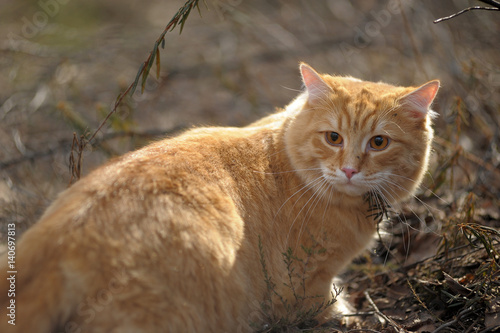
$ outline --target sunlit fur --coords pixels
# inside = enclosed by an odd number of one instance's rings
[[[304,63],[300,68],[306,88],[287,108],[244,128],[197,128],[171,139],[160,141],[111,161],[63,192],[42,217],[17,243],[16,268],[16,326],[7,325],[7,255],[0,257],[0,332],[249,332],[251,321],[259,327],[269,317],[279,318],[287,312],[281,301],[295,303],[286,266],[282,255],[289,247],[298,258],[307,258],[302,248],[318,246],[326,250],[309,256],[307,269],[304,273],[306,295],[329,299],[333,278],[370,243],[377,225],[368,213],[368,204],[362,197],[369,192],[379,200],[396,203],[410,196],[419,184],[426,168],[432,134],[429,108],[439,85],[435,80],[417,89],[318,74]],[[387,136],[391,141],[386,149],[377,152],[368,148],[369,139],[377,135]],[[269,313],[263,314],[263,303],[269,294],[263,271],[262,260],[274,285]],[[336,131],[344,138],[342,147],[330,145],[324,138],[327,131]],[[349,182],[342,168],[356,170]],[[319,319],[327,318],[330,314],[324,312]],[[259,252],[259,237],[262,247],[262,258]]]

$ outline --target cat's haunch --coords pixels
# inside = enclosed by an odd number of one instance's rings
[[[300,64],[305,90],[284,109],[243,128],[196,128],[176,137],[160,141],[110,161],[64,191],[18,242],[16,259],[15,326],[8,323],[10,307],[7,253],[0,258],[0,332],[79,332],[84,333],[135,332],[249,332],[283,318],[291,319],[307,310],[320,321],[332,317],[334,298],[332,279],[369,245],[376,230],[379,215],[372,213],[411,197],[419,185],[427,167],[433,132],[430,124],[435,113],[429,109],[439,87],[439,81],[431,81],[419,87],[400,87],[350,78],[319,74],[307,64]]]

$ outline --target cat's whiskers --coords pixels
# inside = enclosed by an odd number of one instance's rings
[[[325,189],[329,188],[330,185],[328,180],[326,178],[325,181],[318,186],[315,192],[301,210],[302,211],[308,204],[311,199],[313,199],[313,201],[304,215],[303,221],[300,227],[297,239],[297,243],[296,246],[298,246],[300,241],[304,226],[307,225],[308,222],[312,216],[314,211],[316,208],[318,204],[323,198],[324,192],[325,194]]]
[[[339,112],[335,106],[332,102],[328,100],[329,101],[325,101],[326,105],[327,103],[327,107],[323,106],[316,107],[315,110],[323,112],[327,112],[327,113],[331,114],[332,118],[334,119],[338,117],[339,116]]]
[[[387,205],[386,201],[388,201],[383,197],[383,193],[381,193],[378,189],[374,188],[375,189],[371,189],[371,191],[375,200],[376,205],[376,209],[380,210],[378,211],[383,211],[384,209]]]
[[[284,89],[299,93],[303,93],[303,90],[301,89],[297,89],[285,86],[281,86],[281,88],[285,88]]]
[[[388,196],[395,201],[394,197],[389,191],[389,189],[385,188],[379,181],[374,184],[370,184],[370,191],[373,195],[374,200],[379,211],[383,213],[386,210],[387,204],[390,200],[386,197]],[[379,238],[382,243],[387,250],[386,257],[384,258],[384,262],[388,261],[389,250],[392,244],[392,238],[390,238],[390,243],[386,245],[379,232]],[[403,239],[403,246],[406,251],[405,256],[407,258],[409,253],[411,238],[408,238],[408,243],[407,245],[404,236]],[[401,229],[405,225],[407,229],[407,233],[409,234],[409,229],[410,225],[407,223],[402,221],[398,215],[400,222]],[[401,233],[404,233],[403,229]],[[383,193],[386,192],[386,194]]]
[[[292,223],[292,227],[296,219],[299,216],[302,211],[307,205],[311,199],[315,197],[318,191],[318,189],[322,187],[326,181],[323,175],[320,175],[314,182],[310,182],[307,186],[310,188],[307,190],[314,190],[314,192],[307,201],[296,216],[293,222]],[[305,193],[298,198],[291,208],[292,208],[292,211],[298,203],[302,197],[307,191]]]
[[[429,191],[432,195],[438,199],[444,204],[448,205],[451,204],[451,203],[447,201],[438,195],[429,188],[422,184],[420,184],[416,181],[412,179],[401,175],[395,174],[390,173],[390,175],[402,178],[403,179],[410,181],[416,184],[419,184],[420,188],[422,188],[427,191]],[[424,202],[420,201],[419,202],[421,203],[425,205],[426,205]]]
[[[399,177],[409,181],[415,182],[413,179],[403,176],[395,174],[389,173],[379,173],[380,176],[387,182],[401,190],[405,191],[407,193],[411,194],[411,196],[424,206],[434,221],[435,221],[434,212],[433,214],[432,209],[433,207],[429,205],[415,195],[405,188],[396,182],[391,180],[392,179],[387,178],[387,175],[391,177]],[[410,208],[410,209],[415,216],[417,216],[421,224],[425,226],[426,224],[425,222],[421,220],[415,212]],[[436,196],[439,199],[446,203],[446,201]]]
[[[405,191],[410,193],[408,190],[399,184],[391,180],[390,180],[388,176],[398,176],[404,178],[408,180],[414,180],[400,175],[396,175],[391,173],[379,173],[378,175],[383,182],[390,185],[389,187],[384,187],[379,184],[379,191],[382,196],[390,196],[394,201],[394,188]],[[401,232],[409,234],[411,229],[420,233],[422,229],[418,229],[414,227],[407,221],[405,216],[397,215],[397,217],[400,222]],[[425,232],[430,232],[438,236],[438,233],[428,227],[426,222],[410,207],[408,207],[413,214],[418,220],[421,226],[423,226]],[[408,258],[410,249],[411,237],[407,237],[408,239],[408,243],[406,243],[406,237],[403,237],[403,246],[406,252],[405,254],[405,258]],[[434,220],[434,216],[429,208],[430,206],[426,205],[423,201],[416,196],[412,194],[413,197],[423,204],[431,215]],[[406,226],[406,231],[402,230]]]
[[[394,111],[400,107],[400,105],[396,104],[394,105],[383,112],[379,114],[377,114],[374,122],[379,124],[384,122],[385,121],[397,127],[401,132],[402,133],[406,133],[406,131],[396,122],[390,117],[393,113]],[[390,134],[392,133],[385,133],[390,136],[392,136]]]
[[[380,192],[388,201],[389,202],[395,202],[399,201],[399,197],[396,197],[395,189],[391,187],[394,187],[402,191],[408,193],[413,197],[420,201],[421,201],[407,189],[401,185],[394,181],[387,176],[394,176],[394,174],[389,175],[380,173],[378,175],[380,181],[382,181],[391,186],[387,187],[380,186]],[[422,225],[424,223],[416,213],[409,207],[412,212],[419,220]],[[405,222],[400,219],[401,222],[408,224],[405,217]],[[391,200],[387,199],[387,196],[389,196]],[[432,216],[432,211],[431,213],[429,209],[429,212]]]
[[[400,176],[389,172],[382,172],[377,174],[378,181],[372,184],[368,181],[369,186],[373,186],[379,195],[382,199],[388,202],[397,202],[399,198],[396,198],[395,188],[410,193],[406,188],[395,182],[390,179],[391,176]],[[404,221],[399,214],[397,219],[399,219],[401,228],[406,227],[406,230],[409,235],[410,229],[417,230],[410,225],[403,215]],[[407,258],[409,254],[411,238],[408,236],[408,245],[403,237],[403,245],[406,251],[405,257]],[[424,221],[413,211],[410,206],[410,209],[413,213],[418,219],[421,225],[425,225]],[[390,186],[383,186],[388,184]],[[411,195],[415,198],[417,196]],[[376,195],[376,200],[378,200]],[[405,232],[402,230],[403,234]]]
[[[303,210],[307,207],[310,201],[313,200],[313,205],[316,201],[315,208],[318,202],[316,200],[321,198],[322,189],[328,184],[328,180],[322,176],[321,182],[315,186],[315,190],[314,192],[297,214],[293,220],[290,226],[286,240],[286,244],[289,244],[291,234],[295,223],[301,214]],[[300,242],[300,238],[302,234],[302,230],[304,226],[307,222],[310,217],[310,215],[308,219],[308,213],[311,209],[311,205],[304,215],[303,220],[299,229],[297,236],[295,247],[299,246]],[[293,205],[294,208],[298,201]]]
[[[283,203],[277,211],[273,219],[273,224],[281,210],[285,205],[289,201],[297,194],[301,191],[305,189],[307,190],[298,198],[296,202],[298,202],[308,191],[312,189],[315,184],[323,181],[322,176],[319,176],[319,177],[305,184],[301,184],[302,186],[295,192],[290,196]],[[296,203],[292,206],[292,208],[294,207]]]
[[[324,226],[325,225],[323,225],[326,218],[326,214],[330,205],[332,199],[333,191],[333,186],[331,182],[328,182],[328,188],[326,192],[327,194],[328,192],[328,197],[326,201],[325,208],[322,218],[322,230]]]
[[[330,91],[323,91],[323,90],[319,93],[312,93],[309,89],[308,91],[308,95],[314,99],[320,102],[330,102],[330,100],[329,95]]]
[[[274,156],[282,153],[286,151],[286,148],[284,148],[282,149],[277,151],[272,154],[267,155],[270,157],[274,157]]]
[[[369,194],[375,203],[375,209],[382,213],[387,206],[387,200],[378,188],[378,186],[372,185],[365,181],[365,184],[370,187]],[[386,244],[383,239],[378,226],[377,227],[377,233],[379,237],[380,242],[383,244],[386,249],[386,255],[384,259],[384,266],[386,262],[387,262],[392,244],[392,238],[389,239],[390,244]],[[387,233],[383,233],[384,235]]]
[[[388,118],[389,115],[393,113],[393,111],[397,109],[398,107],[398,105],[394,105],[390,108],[389,108],[383,112],[377,115],[376,120],[378,122],[387,118]]]
[[[329,113],[336,117],[339,116],[339,111],[334,102],[331,98],[330,95],[330,91],[324,91],[320,94],[313,94],[309,93],[312,97],[318,101],[318,105],[310,109],[312,111],[320,111]]]
[[[404,220],[404,222],[401,218],[399,214],[398,216],[398,220],[402,223],[399,224],[401,229],[402,234],[407,233],[405,234],[410,235],[410,230],[411,226],[407,221],[405,216],[403,216]],[[408,244],[406,241],[406,237],[402,237],[403,247],[405,251],[405,258],[407,258],[408,257],[411,243],[411,237],[408,237]],[[387,189],[388,188],[383,188],[380,192],[382,196],[386,197],[384,193],[382,192],[384,191],[393,199],[394,199],[392,194],[390,192],[391,188]],[[406,231],[403,230],[404,227],[406,227]],[[392,231],[391,234],[395,234]]]
[[[286,171],[276,172],[268,172],[253,170],[253,172],[263,174],[277,175],[278,174],[292,173],[304,171],[314,171],[323,170],[320,168],[310,168],[308,169],[295,169]]]

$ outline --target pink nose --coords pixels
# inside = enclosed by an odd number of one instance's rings
[[[351,179],[354,174],[358,173],[358,171],[354,169],[350,168],[342,168],[341,170],[345,173],[348,179]]]

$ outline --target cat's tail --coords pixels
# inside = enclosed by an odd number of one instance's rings
[[[64,266],[59,264],[62,254],[58,248],[57,239],[50,239],[50,231],[40,225],[36,225],[25,233],[18,243],[14,224],[8,224],[6,252],[0,256],[0,332],[5,333],[11,332],[28,333],[53,333],[66,332],[68,328],[60,328],[59,324],[67,321],[76,306],[75,299],[68,298],[64,288],[69,284],[64,275]]]

